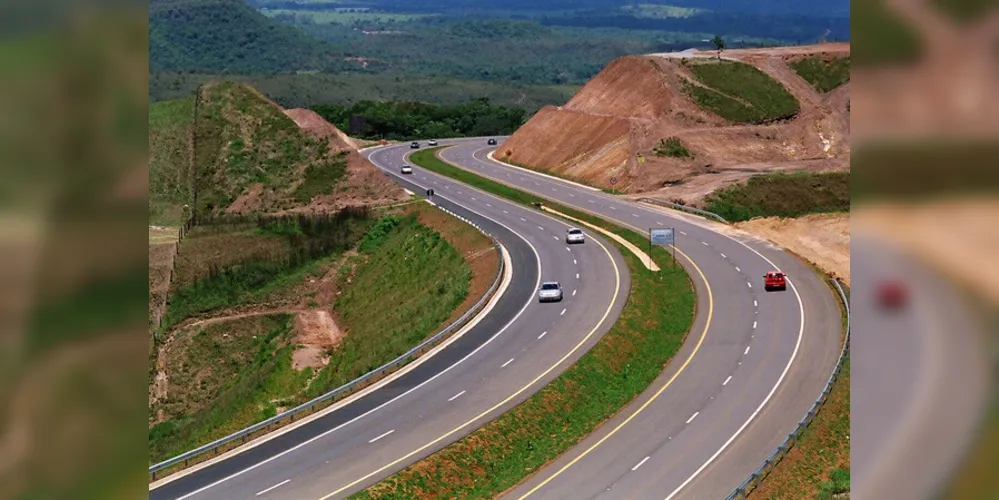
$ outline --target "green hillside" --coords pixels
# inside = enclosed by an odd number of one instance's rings
[[[165,226],[179,226],[184,222],[183,205],[190,203],[192,194],[189,177],[191,165],[191,130],[194,114],[194,97],[184,98],[150,104],[149,109],[149,206],[150,224]]]
[[[308,136],[284,113],[248,86],[228,82],[209,84],[201,88],[195,132],[196,211],[200,214],[218,213],[233,203],[239,196],[254,192],[245,205],[246,211],[270,211],[284,209],[309,201],[303,200],[298,188],[307,189],[314,194],[322,192],[330,193],[345,173],[346,161],[342,154],[331,154],[325,142]],[[326,185],[318,187],[313,184],[318,178]]]
[[[149,18],[149,54],[151,71],[187,70],[212,71],[226,71],[234,73],[262,73],[305,70],[317,70],[329,66],[329,61],[335,60],[331,47],[308,36],[296,29],[266,17],[240,0],[151,0]]]

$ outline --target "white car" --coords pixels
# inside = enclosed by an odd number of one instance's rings
[[[428,145],[431,146],[437,146],[438,144],[437,140],[433,139],[432,139],[428,141]]]
[[[561,286],[558,282],[544,282],[539,289],[539,301],[544,302],[551,301],[560,302],[563,297]]]
[[[580,243],[584,243],[584,234],[581,229],[575,228],[569,228],[566,232],[566,244]]]
[[[412,174],[413,171],[411,166],[407,165],[403,165],[400,169],[402,174]]]

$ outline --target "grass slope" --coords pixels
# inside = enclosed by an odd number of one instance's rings
[[[705,197],[705,209],[721,216],[730,222],[743,221],[756,217],[796,217],[810,213],[845,212],[850,210],[850,172],[814,173],[783,173],[756,175],[743,184],[737,184],[720,189]]]
[[[437,331],[467,296],[472,275],[469,265],[455,249],[437,233],[418,223],[416,213],[405,217],[391,216],[384,219],[366,235],[358,249],[364,257],[341,270],[341,277],[345,281],[342,293],[333,304],[338,323],[347,334],[333,354],[329,363],[309,389],[308,394],[312,397],[350,381],[397,357]],[[346,280],[349,275],[352,281],[348,286]]]
[[[730,61],[704,61],[699,60],[685,62],[698,81],[709,88],[686,83],[684,89],[699,106],[728,120],[739,123],[761,123],[790,118],[797,114],[800,108],[796,99],[778,82],[754,67],[747,64]]]
[[[245,85],[227,81],[207,85],[201,89],[195,137],[197,208],[199,214],[217,213],[234,202],[240,194],[246,194],[255,187],[262,191],[249,211],[267,211],[291,208],[306,198],[301,192],[293,193],[304,178],[321,177],[322,188],[330,188],[345,174],[346,161],[342,156],[331,154],[325,142],[312,138],[300,130],[297,125],[278,108]],[[313,189],[311,181],[304,194],[322,191]]]
[[[492,498],[513,486],[577,443],[646,388],[678,350],[692,323],[695,298],[689,278],[679,266],[671,266],[669,253],[658,247],[653,250],[653,257],[664,270],[659,273],[648,272],[634,255],[622,248],[631,276],[632,287],[624,311],[610,331],[586,354],[563,374],[520,405],[463,439],[351,498],[362,499],[419,498],[425,497]],[[515,201],[523,202],[535,198],[471,173],[456,179]],[[446,175],[458,170],[437,159],[429,150],[412,156],[414,163]],[[585,218],[639,243],[645,242],[641,235],[580,214]],[[560,211],[574,212],[569,208],[550,205]]]
[[[191,152],[190,143],[194,114],[194,96],[149,104],[149,210],[150,224],[165,226],[179,226],[184,222],[183,205],[191,202],[190,172]]]
[[[833,58],[827,61],[820,57],[813,57],[805,58],[790,64],[791,68],[800,76],[807,81],[820,92],[826,93],[844,84],[850,80],[850,57]]]
[[[403,216],[387,215],[360,237],[350,240],[360,253],[337,270],[329,256],[284,269],[268,267],[268,261],[256,266],[241,265],[247,273],[179,290],[170,304],[175,318],[195,310],[206,312],[237,303],[257,303],[311,279],[319,280],[325,274],[316,270],[335,271],[339,294],[332,305],[337,324],[345,334],[322,369],[293,370],[291,363],[296,339],[290,315],[255,316],[225,321],[206,327],[182,327],[175,330],[167,357],[159,362],[168,364],[170,396],[149,408],[151,420],[162,410],[167,420],[149,429],[150,460],[157,461],[218,438],[335,388],[393,359],[440,329],[466,299],[473,274],[469,264],[439,233],[419,223],[419,212]],[[202,253],[218,249],[218,243],[233,244],[231,239],[223,238],[202,246]],[[475,244],[492,248],[489,240],[482,235]],[[275,236],[257,234],[256,238],[273,240]],[[449,219],[447,225],[462,225],[455,219]],[[190,240],[211,239],[203,235]],[[227,259],[239,259],[233,253]]]

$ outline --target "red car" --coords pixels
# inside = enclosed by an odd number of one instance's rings
[[[778,290],[786,290],[786,275],[779,271],[770,271],[764,275],[765,280],[764,287],[766,291],[777,289]]]
[[[877,287],[877,299],[880,306],[884,309],[894,310],[903,307],[907,301],[908,297],[908,291],[904,284],[898,281],[891,280],[880,282]]]

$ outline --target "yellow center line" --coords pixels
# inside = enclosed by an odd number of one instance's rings
[[[601,243],[594,239],[593,241],[601,247],[611,262],[615,275],[615,286],[612,298],[608,306],[597,325],[567,353],[554,364],[524,386],[502,401],[455,428],[443,434],[432,441],[412,451],[400,458],[344,486],[321,498],[320,500],[326,500],[355,486],[401,463],[467,427],[506,404],[531,387],[563,363],[592,337],[601,326],[610,314],[620,292],[620,271],[609,250]]]
[[[713,299],[711,289],[705,276],[701,270],[692,259],[677,248],[676,251],[690,263],[700,276],[706,286],[708,298],[708,313],[706,323],[699,339],[693,350],[678,370],[652,397],[606,435],[552,475],[524,494],[517,500],[523,500],[547,484],[590,453],[615,434],[643,411],[659,397],[676,379],[686,368],[697,353],[705,338],[710,327],[713,311]]]

